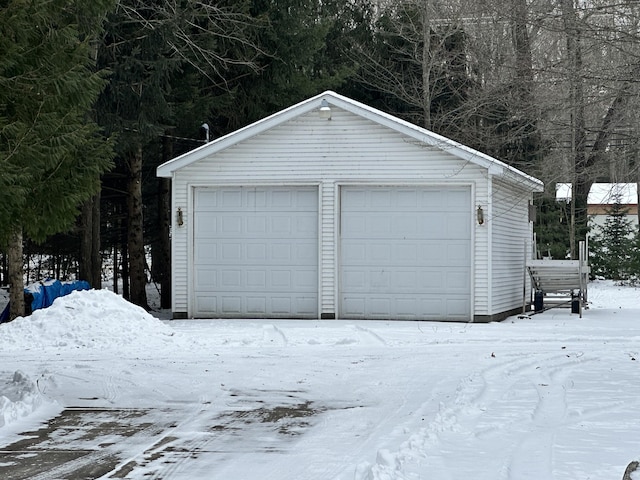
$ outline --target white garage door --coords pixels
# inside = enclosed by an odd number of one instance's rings
[[[196,188],[194,202],[194,258],[192,299],[195,317],[304,318],[318,318],[318,189],[313,187],[219,187],[221,188]]]
[[[343,187],[341,191],[340,316],[345,318],[416,319],[427,320],[469,320],[471,305],[471,188]]]

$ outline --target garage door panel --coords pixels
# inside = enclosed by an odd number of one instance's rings
[[[203,241],[201,244],[197,245],[194,252],[194,262],[199,265],[215,262],[218,256],[218,245],[211,243],[211,244]]]
[[[251,206],[255,208],[263,208],[267,206],[267,192],[263,190],[245,189],[246,193],[245,192],[247,205]]]
[[[401,233],[403,238],[417,238],[419,227],[417,219],[414,215],[399,214],[391,218],[391,234],[395,236]]]
[[[366,274],[363,270],[357,269],[353,269],[343,268],[342,273],[342,277],[344,285],[349,285],[349,292],[357,293],[360,292],[366,292],[368,287],[366,279]],[[346,297],[349,295],[345,295],[345,299]]]
[[[273,243],[268,246],[268,248],[271,254],[270,258],[280,263],[289,263],[293,261],[293,246],[289,243]],[[267,248],[265,245],[265,255]]]
[[[293,260],[298,266],[309,265],[316,266],[318,261],[317,240],[313,242],[306,242],[301,240],[294,243],[291,249],[293,253]]]
[[[345,317],[357,319],[391,319],[414,320],[442,320],[452,316],[461,316],[456,309],[448,309],[448,302],[437,296],[419,296],[397,295],[393,297],[382,297],[371,295],[364,295],[360,296],[349,296],[344,299],[343,309]],[[462,298],[452,302],[455,308],[459,308]],[[395,312],[393,316],[389,316],[390,311]]]
[[[445,279],[445,283],[447,290],[454,294],[467,294],[469,282],[468,273],[466,269],[457,268],[453,268],[446,273]]]
[[[430,205],[434,208],[438,208],[442,207],[443,203],[443,193],[441,189],[437,188],[431,188],[427,189],[423,189],[419,190],[418,196],[419,200],[419,205]]]
[[[221,217],[220,228],[218,235],[225,236],[231,236],[235,237],[239,234],[243,233],[243,223],[242,219],[230,214],[225,214],[227,215]]]
[[[317,314],[317,296],[307,295],[305,296],[298,296],[294,297],[295,303],[295,310],[299,312],[302,315],[309,317],[316,316]]]
[[[440,255],[432,250],[430,254],[429,248],[425,242],[411,241],[402,240],[392,241],[390,239],[378,240],[372,239],[368,241],[360,240],[356,242],[343,241],[342,246],[342,256],[347,259],[350,265],[369,265],[373,262],[382,267],[388,265],[405,265],[414,266],[417,258],[430,258],[434,261],[441,261]]]
[[[448,298],[446,304],[446,316],[454,320],[464,320],[468,318],[468,309],[464,307],[464,302],[460,301],[460,299]]]
[[[263,313],[267,311],[267,298],[264,296],[247,296],[246,303],[247,301],[247,313],[254,315],[258,315]]]
[[[286,289],[292,289],[292,283],[291,272],[288,270],[271,270],[271,280],[270,284],[272,288],[277,290]]]
[[[258,264],[266,265],[313,266],[317,264],[317,244],[313,242],[307,242],[301,241],[297,244],[285,243],[272,243],[263,241],[251,242],[247,240],[244,244],[221,240],[216,243],[210,242],[201,242],[195,249],[194,259],[197,265],[254,265]]]
[[[193,303],[196,316],[265,317],[317,317],[318,304],[318,187],[219,187],[221,188],[196,188],[194,196],[194,238]]]
[[[420,291],[426,294],[432,293],[436,293],[442,291],[445,279],[444,278],[446,273],[441,270],[443,269],[433,269],[433,271],[424,271],[420,272],[418,276],[418,280],[417,284]]]
[[[194,223],[199,226],[198,233],[201,238],[215,238],[218,234],[218,225],[217,218],[211,216],[209,212],[195,212],[194,215]]]
[[[341,226],[342,234],[347,236],[349,238],[362,238],[366,236],[366,219],[364,216],[356,215],[347,215],[343,214]]]
[[[237,295],[232,296],[221,296],[222,303],[221,313],[228,315],[236,315],[242,313],[242,298]]]
[[[365,303],[366,305],[365,297],[352,294],[342,296],[342,301],[341,308],[342,316],[346,318],[365,318]]]
[[[294,233],[302,238],[306,237],[311,233],[316,233],[318,228],[317,222],[317,218],[306,215],[302,216],[295,217],[295,226]]]
[[[287,296],[287,297],[270,297],[271,305],[271,314],[286,315],[292,310],[291,305],[291,298]]]
[[[452,211],[468,210],[469,206],[469,197],[465,195],[460,195],[460,190],[452,189],[446,189],[441,191],[444,206],[447,210]]]
[[[449,256],[448,252],[443,253],[441,243],[433,241],[424,241],[424,248],[418,250],[417,255],[417,263],[421,265],[425,265],[441,267],[447,265],[449,260]]]
[[[310,269],[308,270],[297,270],[292,274],[294,274],[293,279],[294,284],[293,289],[295,291],[308,291],[316,288],[317,284],[317,271]]]
[[[242,253],[242,249],[240,245],[236,243],[225,242],[221,244],[221,255],[225,262],[226,263],[236,264],[239,263],[243,256]]]
[[[342,187],[341,194],[340,283],[340,313],[347,318],[364,318],[447,319],[451,317],[470,316],[471,238],[472,212],[470,188],[460,187],[447,188],[411,187]]]
[[[392,285],[396,286],[397,289],[402,292],[409,291],[417,291],[418,281],[418,273],[414,269],[409,271],[393,271],[390,275]]]
[[[380,244],[371,244],[366,247],[366,260],[376,262],[381,265],[385,265],[391,263],[391,253],[392,247],[387,243]]]
[[[250,243],[246,245],[246,260],[254,265],[256,263],[263,264],[267,261],[268,257],[267,252],[269,247],[263,242],[258,243]]]
[[[361,264],[365,261],[366,255],[366,244],[363,242],[348,242],[350,243],[343,242],[341,252],[343,258],[349,258],[352,265],[357,264]]]
[[[446,225],[446,238],[453,239],[466,239],[470,237],[471,229],[471,224],[468,220],[469,218],[469,214],[461,213],[449,213]]]
[[[197,295],[195,299],[196,308],[200,311],[217,311],[218,308],[217,303],[217,297],[214,297]]]
[[[251,269],[246,272],[247,277],[246,286],[249,289],[254,290],[265,290],[268,288],[267,277],[267,272],[261,268],[261,270],[255,269]]]
[[[197,267],[195,273],[196,283],[206,290],[210,290],[218,287],[217,277],[217,273],[215,269],[204,267]]]
[[[396,205],[399,207],[404,207],[414,209],[418,204],[418,197],[420,192],[416,189],[406,189],[402,191],[396,193]]]
[[[240,207],[242,204],[242,192],[237,189],[225,189],[221,191],[221,201],[225,208],[233,207]]]
[[[220,289],[223,290],[230,291],[228,290],[234,291],[242,286],[242,279],[243,275],[241,271],[237,269],[225,269],[220,272]]]
[[[266,235],[268,231],[267,226],[267,219],[262,215],[260,216],[256,215],[252,215],[246,217],[246,233],[253,235],[259,234]]]
[[[447,244],[444,257],[446,260],[446,265],[453,267],[463,267],[467,268],[470,264],[471,256],[467,245],[459,242]]]

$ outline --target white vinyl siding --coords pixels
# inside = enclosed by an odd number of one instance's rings
[[[492,314],[512,310],[522,306],[524,283],[527,280],[525,276],[525,248],[527,253],[531,251],[531,227],[528,219],[531,194],[515,188],[511,185],[499,180],[493,180],[493,206],[490,220],[492,237],[491,242],[492,250],[491,254]]]

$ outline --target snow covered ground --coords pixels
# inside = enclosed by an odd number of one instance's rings
[[[158,320],[106,290],[74,293],[57,301],[51,308],[0,326],[0,451],[71,406],[106,415],[109,411],[130,412],[139,430],[91,440],[67,430],[62,439],[69,449],[107,453],[116,459],[111,471],[100,478],[213,479],[458,480],[621,479],[627,463],[640,457],[640,290],[596,281],[589,286],[591,306],[581,319],[566,309],[556,309],[524,319],[512,318],[500,323],[479,324],[379,321],[352,321]],[[0,457],[0,478],[12,478],[13,457]]]

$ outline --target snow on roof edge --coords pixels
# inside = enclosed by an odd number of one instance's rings
[[[615,197],[619,195],[621,204],[638,204],[637,187],[638,183],[594,183],[591,187],[587,201],[588,204],[596,204],[605,205],[615,203]],[[568,201],[572,198],[571,183],[556,183],[556,200],[561,200]]]

